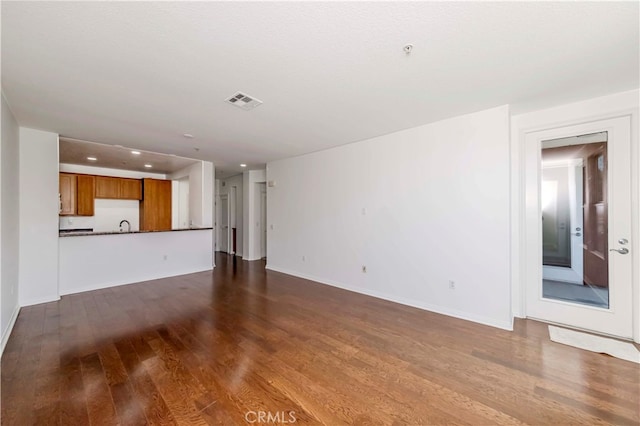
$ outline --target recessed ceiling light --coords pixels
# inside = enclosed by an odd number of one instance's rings
[[[144,167],[147,168],[152,168],[152,165],[150,164],[145,164]]]
[[[240,167],[246,167],[247,165],[243,163],[244,164],[240,164]]]
[[[87,157],[87,160],[92,161],[97,161],[97,158],[95,157],[89,156],[91,157]]]
[[[135,150],[131,151],[131,154],[134,155],[139,155],[141,154],[140,151],[136,151]]]
[[[189,133],[185,133],[182,135],[186,138],[187,138],[191,139],[195,137],[191,134]]]

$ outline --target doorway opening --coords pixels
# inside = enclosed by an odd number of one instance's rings
[[[231,186],[229,193],[229,240],[229,254],[235,255],[237,252],[237,203],[237,186]]]
[[[219,225],[220,229],[219,250],[226,253],[229,253],[229,210],[228,195],[223,193],[220,197],[220,218]]]
[[[605,308],[609,307],[608,252],[607,150],[607,131],[579,136],[541,141],[541,180],[543,291],[543,297],[558,300]]]
[[[258,228],[260,244],[260,258],[264,260],[267,258],[267,194],[266,183],[257,183],[257,199],[259,203],[259,224]]]

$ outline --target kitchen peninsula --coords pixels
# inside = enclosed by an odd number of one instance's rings
[[[211,227],[186,229],[161,231],[77,233],[60,234],[59,243],[59,290],[62,295],[173,276],[208,270],[212,270],[213,232]]]
[[[214,236],[213,231],[213,165],[209,162],[135,151],[62,139],[60,143],[59,190],[58,287],[59,295],[63,295],[209,270],[213,267]],[[149,168],[145,164],[153,164],[153,169]]]

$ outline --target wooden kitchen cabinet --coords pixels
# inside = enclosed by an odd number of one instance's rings
[[[139,213],[140,211],[140,230],[147,231],[152,231],[171,230],[172,221],[171,212],[172,184],[170,180],[161,180],[145,178],[142,182],[143,198],[140,204]]]
[[[95,176],[95,198],[108,199],[118,199],[120,192],[120,178],[111,177],[103,176]]]
[[[138,200],[142,200],[142,180],[138,179],[120,178],[120,199]]]
[[[123,178],[102,176],[96,176],[95,191],[95,198],[106,199],[117,199],[142,200],[142,181],[138,179]]]
[[[59,177],[60,215],[65,216],[94,216],[94,209],[95,177],[91,175],[79,175],[68,173],[60,173]]]
[[[77,179],[76,175],[65,173],[59,173],[59,192],[60,202],[59,215],[76,215]]]
[[[79,216],[94,216],[95,184],[96,177],[92,175],[77,175],[76,178],[77,193],[76,204],[76,214]]]

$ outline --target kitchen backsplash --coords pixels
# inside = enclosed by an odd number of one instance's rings
[[[119,200],[95,199],[95,209],[94,216],[90,217],[72,216],[61,216],[59,219],[59,229],[84,229],[91,228],[96,232],[102,232],[119,231],[119,224],[122,220],[126,220],[130,222],[132,231],[139,231],[139,201],[135,200]],[[127,229],[125,223],[124,228]]]

